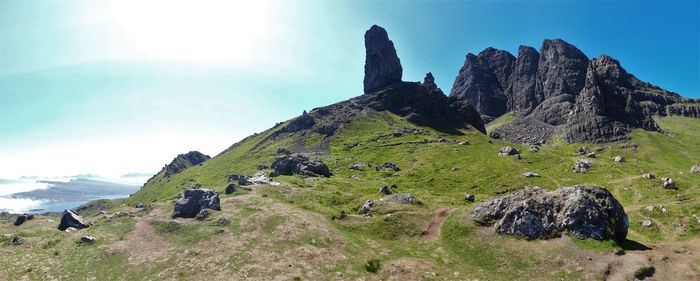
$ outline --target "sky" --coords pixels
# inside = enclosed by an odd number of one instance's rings
[[[448,93],[467,52],[476,53],[490,46],[516,54],[519,44],[539,48],[543,39],[561,38],[579,47],[590,59],[606,53],[618,59],[627,70],[639,78],[688,97],[700,98],[700,1],[321,1],[132,1],[128,0],[72,1],[0,0],[0,178],[63,176],[88,173],[112,178],[129,173],[155,173],[178,154],[195,149],[213,156],[248,135],[268,129],[276,123],[298,116],[301,112],[361,95],[364,58],[363,33],[374,23],[386,28],[404,67],[404,81],[420,81],[428,70],[433,73],[439,86]]]

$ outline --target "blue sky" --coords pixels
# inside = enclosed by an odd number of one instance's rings
[[[489,46],[514,52],[522,44],[538,48],[544,38],[561,38],[577,46],[591,58],[605,53],[619,59],[624,67],[639,78],[689,97],[700,97],[700,6],[697,1],[562,1],[249,1],[0,1],[0,148],[0,178],[26,175],[55,176],[88,173],[112,176],[133,172],[155,172],[178,153],[196,149],[213,155],[249,134],[262,131],[305,110],[333,103],[361,94],[364,57],[363,32],[374,23],[385,27],[395,44],[404,69],[404,81],[420,81],[428,70],[434,73],[438,85],[448,93],[467,52],[476,53]]]

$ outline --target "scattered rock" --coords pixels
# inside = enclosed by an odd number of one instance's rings
[[[396,171],[400,171],[400,169],[395,163],[391,162],[387,162],[382,165],[378,166],[375,167],[376,171],[391,170]]]
[[[573,186],[565,187],[550,192],[538,187],[530,188],[497,198],[478,206],[472,210],[471,216],[478,224],[487,225],[495,224],[497,233],[519,236],[529,239],[546,238],[556,237],[565,232],[580,238],[592,238],[597,240],[612,239],[623,242],[627,234],[628,228],[628,218],[622,206],[612,195],[608,190],[597,186]]]
[[[642,175],[643,178],[650,179],[654,179],[656,178],[654,174],[650,173],[646,173]]]
[[[664,207],[660,207],[662,208],[660,209],[662,214],[668,214],[668,209]]]
[[[450,170],[450,171],[454,171],[452,172],[459,170],[459,167],[453,166],[455,167],[451,167]]]
[[[593,152],[592,152],[585,155],[589,158],[595,158],[597,157],[595,153]]]
[[[64,231],[66,232],[70,232],[68,233],[73,232],[79,230],[73,227],[69,227]]]
[[[19,245],[23,244],[24,240],[20,237],[19,236],[15,236],[12,240],[12,243],[15,245]]]
[[[508,146],[506,147],[501,147],[499,151],[498,156],[508,156],[519,155],[519,150],[518,152],[515,148]]]
[[[379,193],[381,194],[388,195],[392,193],[392,192],[388,186],[386,185],[384,185],[381,189],[380,187]]]
[[[283,175],[290,175],[297,174],[310,177],[317,177],[321,176],[328,177],[332,175],[327,165],[320,161],[316,160],[311,160],[306,156],[299,154],[291,154],[279,157],[278,157],[272,165],[273,173],[274,176]]]
[[[700,174],[700,165],[696,164],[691,167],[690,172],[692,174]]]
[[[145,208],[145,205],[139,202],[140,203],[136,203],[135,205],[135,208]]]
[[[224,226],[225,225],[229,225],[231,222],[230,218],[226,216],[222,216],[216,221],[218,225]]]
[[[528,150],[530,152],[535,153],[539,151],[539,147],[535,145],[533,145],[529,147]]]
[[[590,160],[581,158],[582,159],[577,159],[575,163],[572,168],[572,171],[575,173],[579,173],[586,172],[592,167],[592,163]]]
[[[270,168],[267,165],[263,164],[258,164],[256,168],[258,170],[265,170]]]
[[[648,212],[653,212],[655,208],[656,207],[652,205],[650,206],[645,207],[645,210]]]
[[[619,163],[626,162],[625,158],[624,158],[621,156],[615,156],[613,159],[614,161]]]
[[[674,180],[673,179],[664,177],[663,179],[662,177],[662,186],[666,189],[676,189],[676,184]]]
[[[15,226],[17,226],[21,225],[27,221],[28,221],[34,218],[34,215],[30,214],[19,214],[17,218],[14,223]]]
[[[357,171],[361,171],[368,167],[369,167],[369,163],[365,162],[359,162],[357,163],[353,163],[350,167],[351,170]]]
[[[83,236],[79,239],[83,242],[86,243],[92,243],[96,241],[96,238],[92,236]]]
[[[652,221],[650,220],[643,220],[641,223],[642,226],[645,227],[651,227],[652,225]]]
[[[235,192],[236,190],[236,185],[234,184],[229,184],[225,189],[225,194],[231,194]]]
[[[524,175],[522,176],[530,178],[531,177],[540,177],[540,175],[536,173],[532,172],[526,172],[522,174]]]
[[[421,130],[413,128],[402,128],[395,130],[392,135],[395,137],[399,137],[410,134],[417,134],[421,133]]]
[[[175,202],[173,217],[194,218],[204,209],[221,210],[220,205],[220,201],[218,193],[212,190],[206,189],[188,189],[183,192],[183,196]]]
[[[374,201],[370,199],[365,202],[361,208],[361,214],[363,214],[365,216],[371,216],[371,209],[375,204],[375,202]]]
[[[464,200],[468,202],[474,202],[475,200],[475,195],[467,193],[465,193],[464,196]]]
[[[584,155],[589,153],[590,152],[588,148],[586,147],[580,147],[577,149],[577,153],[581,155]]]
[[[291,152],[285,148],[281,147],[277,148],[276,152],[279,154],[291,154]]]
[[[256,172],[255,174],[250,177],[248,177],[248,181],[253,184],[256,185],[264,185],[279,186],[282,184],[274,181],[264,173],[262,172]]]
[[[195,219],[202,221],[205,220],[211,216],[211,210],[207,209],[201,209],[197,215],[196,215]]]
[[[361,179],[361,175],[352,175],[351,174],[350,179],[356,180],[360,180]]]
[[[460,145],[468,145],[471,143],[468,141],[463,141],[458,143]]]
[[[380,200],[383,202],[388,202],[405,203],[412,204],[416,203],[420,203],[416,198],[416,197],[411,194],[393,194],[395,195],[390,195]]]
[[[62,214],[61,220],[58,227],[59,230],[64,231],[68,228],[72,227],[76,229],[81,229],[89,227],[89,224],[76,212],[70,209],[66,209]]]

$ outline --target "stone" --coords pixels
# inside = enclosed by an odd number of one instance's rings
[[[283,147],[278,147],[280,148],[277,148],[276,152],[279,154],[291,154],[291,152],[287,150],[287,149]]]
[[[580,147],[577,149],[577,153],[583,155],[584,155],[590,152],[588,148],[586,147]]]
[[[231,174],[227,176],[227,182],[235,182],[239,185],[246,185],[251,184],[247,176],[243,175],[233,174]]]
[[[626,162],[625,158],[624,158],[621,156],[615,156],[613,159],[614,161],[619,163]]]
[[[73,232],[79,230],[73,227],[69,227],[67,228],[66,228],[65,232],[69,232],[67,233]]]
[[[384,164],[377,166],[374,168],[378,171],[390,170],[395,171],[400,171],[400,169],[397,164],[396,164],[392,162],[385,162]]]
[[[652,205],[650,206],[645,207],[645,210],[648,212],[653,212],[655,208],[656,207]]]
[[[460,145],[468,145],[471,143],[468,141],[462,141],[457,143]]]
[[[646,173],[642,175],[643,178],[650,179],[654,179],[656,178],[654,174],[650,173]]]
[[[481,225],[495,225],[497,233],[518,236],[528,239],[544,239],[557,237],[564,232],[583,239],[590,238],[598,240],[613,239],[617,241],[624,241],[628,231],[628,218],[622,206],[612,195],[608,190],[597,186],[574,186],[560,188],[554,191],[548,191],[539,187],[529,188],[510,194],[493,199],[474,208],[469,216]]]
[[[140,203],[137,203],[135,204],[135,208],[145,208],[145,205],[144,204],[139,202]]]
[[[379,193],[382,194],[387,195],[392,194],[392,192],[390,188],[386,185],[383,186],[383,187],[379,189]]]
[[[60,223],[59,224],[58,229],[64,232],[67,228],[72,227],[76,229],[81,229],[89,227],[89,224],[76,212],[71,209],[66,209],[62,214]]]
[[[353,163],[350,167],[350,169],[356,171],[360,171],[364,170],[364,169],[369,167],[369,163],[365,162],[356,162],[358,163]]]
[[[522,174],[524,175],[522,176],[530,178],[531,177],[540,177],[540,175],[536,173],[532,172],[526,172]]]
[[[597,157],[595,153],[592,152],[585,155],[589,158],[595,158]]]
[[[475,200],[475,195],[467,193],[465,193],[464,196],[464,200],[467,202],[474,202]]]
[[[262,185],[279,186],[282,184],[281,183],[273,181],[269,176],[262,172],[257,172],[250,177],[249,176],[247,180],[251,183],[255,185]]]
[[[450,168],[450,171],[454,171],[452,172],[457,171],[459,170],[459,167],[454,166]]]
[[[662,177],[662,186],[666,189],[676,189],[676,184],[674,180],[673,179],[664,177],[663,179]]]
[[[369,30],[367,30],[364,36],[365,41],[366,57],[364,69],[365,74],[363,83],[365,93],[370,93],[381,89],[387,86],[401,82],[402,74],[403,70],[392,41],[388,37],[386,30],[374,24]]]
[[[207,219],[208,218],[212,215],[212,211],[209,209],[201,209],[197,214],[195,217],[195,219],[202,221]]]
[[[265,170],[270,168],[267,165],[263,164],[258,164],[256,167],[257,170]]]
[[[332,174],[327,165],[320,161],[316,160],[311,160],[306,156],[299,154],[292,154],[279,157],[272,163],[273,174],[274,176],[283,175],[290,175],[297,174],[309,177],[330,177]]]
[[[416,197],[411,194],[393,194],[395,195],[390,195],[381,199],[382,202],[392,202],[399,203],[416,204],[420,203],[416,198]]]
[[[81,242],[86,243],[92,243],[96,241],[96,238],[92,236],[83,236],[80,238]]]
[[[510,156],[519,155],[519,151],[512,147],[508,146],[506,147],[501,147],[499,151],[498,156]]]
[[[216,223],[221,226],[229,225],[231,222],[230,218],[226,216],[223,216],[218,219],[217,219]]]
[[[19,214],[17,218],[14,223],[15,226],[19,226],[30,220],[34,218],[34,215],[30,214]]]
[[[225,189],[225,194],[231,194],[235,192],[236,190],[236,185],[234,184],[229,184]]]
[[[668,214],[668,209],[664,207],[660,207],[662,208],[660,210],[662,214]]]
[[[691,167],[690,172],[692,174],[700,174],[700,165],[696,164]]]
[[[572,171],[575,173],[581,173],[586,172],[592,167],[592,163],[590,160],[581,158],[582,159],[577,159],[575,163],[572,168]]]
[[[183,193],[183,195],[181,199],[176,200],[172,217],[175,218],[179,217],[188,218],[195,218],[203,209],[221,210],[220,203],[219,194],[215,191],[208,189],[186,189]]]
[[[653,223],[652,222],[651,220],[644,220],[641,222],[641,226],[646,227],[651,227]]]
[[[360,211],[364,216],[368,216],[371,215],[371,209],[375,204],[376,203],[372,200],[367,200],[362,206]]]
[[[539,151],[539,147],[535,145],[533,145],[529,147],[528,150],[530,152],[535,153]]]
[[[23,244],[24,240],[20,237],[19,236],[15,236],[12,240],[12,244],[16,245],[20,245]]]

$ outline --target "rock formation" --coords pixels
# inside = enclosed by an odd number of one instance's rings
[[[529,46],[520,46],[517,58],[502,50],[487,48],[478,55],[468,54],[465,61],[456,78],[449,97],[451,104],[462,106],[466,104],[473,106],[486,123],[508,112],[517,111],[517,119],[493,131],[491,136],[519,143],[540,143],[549,141],[557,129],[562,128],[568,142],[608,142],[627,138],[631,129],[660,130],[651,117],[655,115],[665,116],[676,115],[700,118],[700,103],[696,100],[682,98],[678,95],[637,79],[622,68],[617,60],[605,55],[591,60],[575,46],[560,39],[544,40],[539,52]]]
[[[274,176],[283,175],[290,175],[297,174],[310,177],[330,177],[332,174],[327,165],[320,161],[315,160],[311,160],[306,156],[299,154],[291,154],[278,157],[272,165],[273,173]]]
[[[403,70],[392,41],[388,37],[386,30],[374,24],[364,35],[365,40],[366,56],[365,61],[364,92],[369,93],[379,90],[386,86],[401,82]]]
[[[187,189],[182,193],[180,198],[176,200],[172,217],[175,218],[179,217],[188,218],[194,218],[201,212],[206,209],[217,210],[221,210],[219,196],[217,192],[209,189]]]
[[[64,231],[69,228],[81,229],[89,227],[89,225],[79,214],[74,211],[70,209],[66,209],[62,214],[60,222],[58,228],[59,230]]]
[[[198,165],[211,158],[209,156],[197,151],[191,151],[185,154],[180,154],[176,157],[175,157],[171,163],[165,166],[161,172],[163,172],[165,177],[167,178],[175,174],[183,171],[188,168],[192,166]]]
[[[561,188],[551,192],[538,187],[530,188],[491,200],[473,209],[471,216],[476,222],[482,225],[495,225],[497,233],[524,237],[528,239],[549,238],[556,237],[563,233],[567,233],[580,238],[592,238],[598,240],[613,239],[619,241],[624,241],[628,231],[628,218],[621,204],[606,189],[595,186],[575,186]]]

